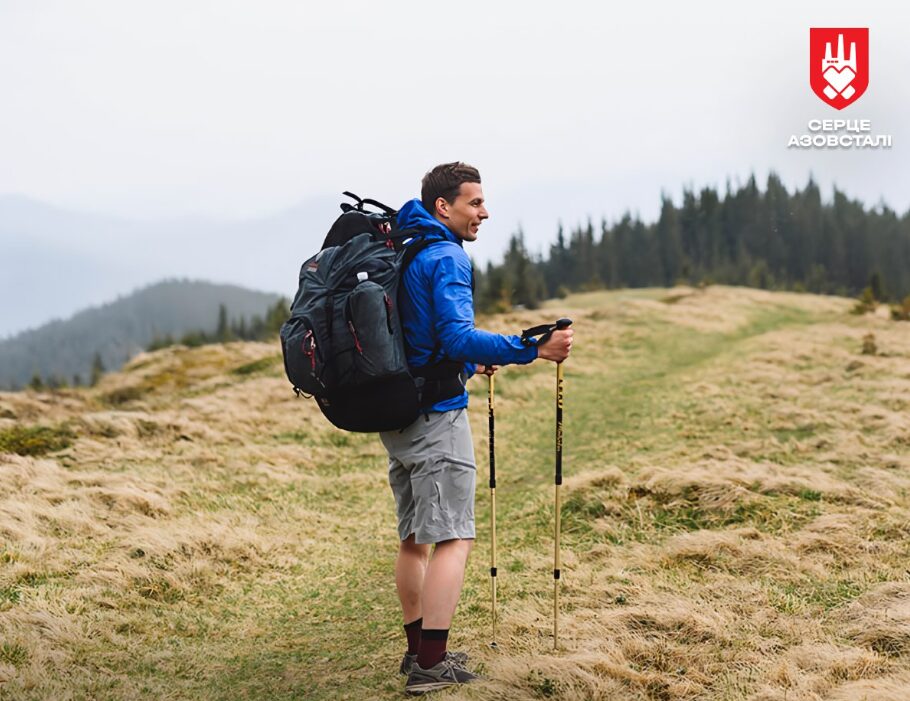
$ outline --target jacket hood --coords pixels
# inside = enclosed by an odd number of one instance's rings
[[[447,240],[462,245],[462,240],[457,237],[444,225],[427,212],[420,200],[415,198],[404,204],[399,211],[397,217],[399,229],[416,229],[422,232],[441,235]]]

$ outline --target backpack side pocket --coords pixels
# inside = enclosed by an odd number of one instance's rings
[[[353,338],[355,349],[353,357],[355,369],[360,382],[364,382],[406,372],[407,368],[401,349],[400,328],[395,315],[395,305],[382,286],[372,281],[367,280],[358,284],[348,297],[345,316],[349,331]]]
[[[307,394],[316,395],[324,393],[329,383],[326,360],[330,353],[324,339],[310,319],[306,317],[292,317],[282,326],[280,335],[286,373],[294,387]]]

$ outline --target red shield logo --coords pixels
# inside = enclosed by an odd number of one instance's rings
[[[839,110],[855,102],[867,89],[869,78],[869,28],[810,28],[810,84],[816,95],[826,103]]]

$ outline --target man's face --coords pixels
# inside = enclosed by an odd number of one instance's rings
[[[480,183],[473,183],[467,182],[460,185],[459,193],[453,203],[449,204],[444,198],[438,198],[436,202],[436,218],[446,225],[449,230],[463,241],[476,241],[478,230],[481,224],[489,215],[484,205],[484,198]]]

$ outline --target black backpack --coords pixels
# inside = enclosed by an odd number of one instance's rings
[[[399,283],[408,265],[421,250],[443,239],[422,236],[420,231],[398,229],[396,211],[380,203],[346,192],[357,204],[342,203],[343,214],[332,225],[320,251],[301,266],[298,290],[291,306],[291,315],[281,328],[280,335],[286,373],[296,393],[314,397],[324,415],[338,428],[359,432],[374,432],[401,429],[414,422],[422,410],[441,400],[460,394],[464,390],[463,363],[437,360],[441,351],[437,348],[429,365],[412,372],[407,365],[406,346],[398,311]],[[376,207],[379,212],[366,211],[365,205]]]

